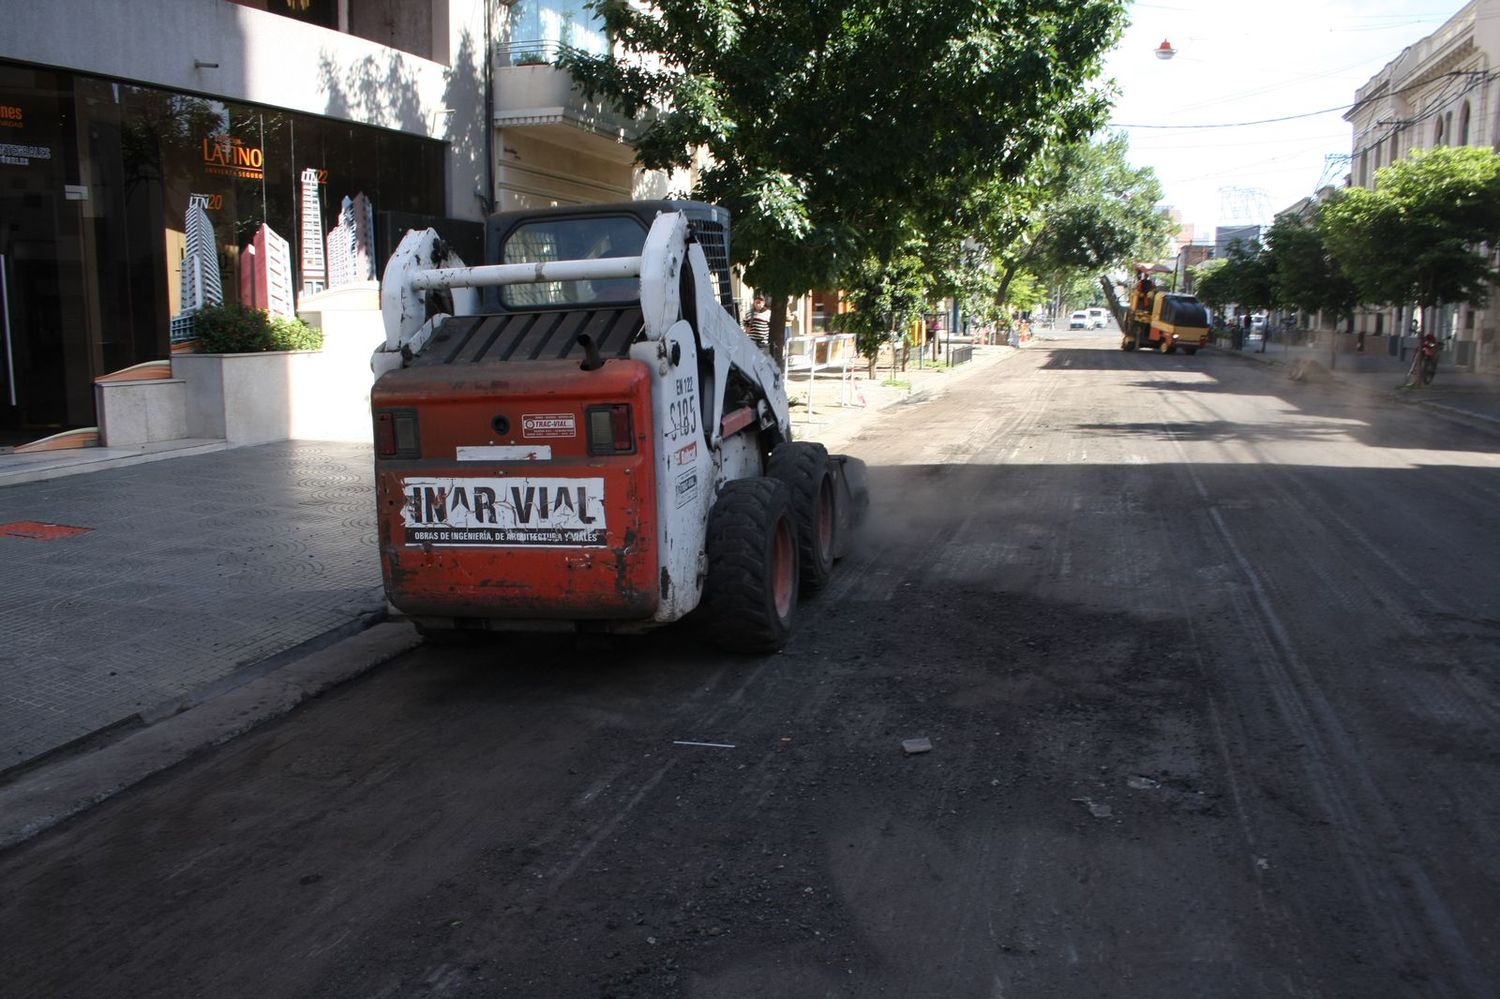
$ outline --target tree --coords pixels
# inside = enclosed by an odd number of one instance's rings
[[[872,374],[882,345],[890,335],[904,329],[912,320],[921,316],[931,291],[931,276],[923,256],[924,245],[919,233],[911,232],[900,248],[881,257],[868,255],[845,270],[841,284],[850,310],[832,318],[831,327],[837,332],[855,334],[858,352],[868,360]]]
[[[1248,311],[1268,310],[1275,304],[1275,289],[1270,262],[1259,240],[1244,241],[1235,240],[1230,242],[1226,252],[1227,265],[1226,270],[1231,276],[1236,303]]]
[[[1073,143],[1043,153],[1021,184],[980,189],[976,196],[991,199],[978,214],[982,239],[1010,249],[1002,255],[999,295],[1003,301],[1016,274],[1027,268],[1061,283],[1073,272],[1086,271],[1090,280],[1100,271],[1125,267],[1137,260],[1161,257],[1174,227],[1169,217],[1156,208],[1163,195],[1160,184],[1151,168],[1132,168],[1127,161],[1128,141],[1122,133],[1101,141]]]
[[[1227,258],[1214,258],[1206,261],[1192,268],[1194,295],[1217,313],[1235,301],[1232,271],[1225,272],[1229,262]]]
[[[871,259],[888,263],[899,254],[912,227],[929,229],[952,217],[971,189],[983,179],[1014,181],[1046,144],[1089,135],[1107,113],[1107,95],[1087,88],[1124,24],[1124,0],[876,0],[719,3],[714,0],[655,0],[643,7],[624,0],[593,0],[616,47],[604,57],[568,50],[559,59],[587,96],[608,98],[630,116],[653,112],[637,144],[638,160],[649,168],[690,168],[707,152],[694,194],[729,208],[735,220],[734,262],[745,264],[747,281],[772,294],[774,347],[779,354],[786,297],[829,286]]]
[[[1321,228],[1327,245],[1365,303],[1399,306],[1412,302],[1423,308],[1464,301],[1484,305],[1497,274],[1483,245],[1500,242],[1500,156],[1485,147],[1441,147],[1416,153],[1377,172],[1375,189],[1353,188],[1323,207]]]
[[[1278,304],[1302,311],[1331,313],[1335,320],[1346,319],[1352,328],[1354,312],[1359,302],[1359,295],[1353,282],[1345,275],[1328,249],[1323,228],[1323,211],[1321,206],[1310,219],[1289,215],[1278,218],[1268,231],[1268,254]]]
[[[1257,239],[1248,243],[1235,239],[1229,245],[1225,257],[1208,261],[1193,269],[1196,296],[1217,311],[1233,304],[1250,311],[1267,309],[1276,303],[1270,260]]]

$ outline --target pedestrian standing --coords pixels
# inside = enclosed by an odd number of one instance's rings
[[[745,320],[745,332],[762,351],[769,351],[769,339],[771,312],[763,296],[756,296],[753,301],[751,309]]]

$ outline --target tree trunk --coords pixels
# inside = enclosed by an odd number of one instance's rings
[[[1005,306],[1009,287],[1017,273],[1034,257],[1040,244],[1040,233],[1038,238],[1033,240],[1021,257],[1009,264],[1003,276],[996,294],[996,304],[1001,307]]]
[[[788,308],[788,296],[779,293],[770,295],[770,310],[769,353],[779,368],[784,365],[786,332],[786,319]]]

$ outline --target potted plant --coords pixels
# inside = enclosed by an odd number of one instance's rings
[[[262,310],[234,304],[203,307],[195,316],[196,351],[172,354],[173,374],[186,382],[186,422],[189,437],[219,438],[238,444],[287,439],[291,429],[293,372],[300,356],[321,350],[323,343],[322,331],[299,320],[271,316]]]

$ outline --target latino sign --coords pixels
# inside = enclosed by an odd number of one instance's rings
[[[242,139],[225,135],[216,135],[202,140],[202,158],[205,172],[211,175],[232,177],[238,179],[259,180],[264,178],[264,153],[260,147],[247,144]]]

